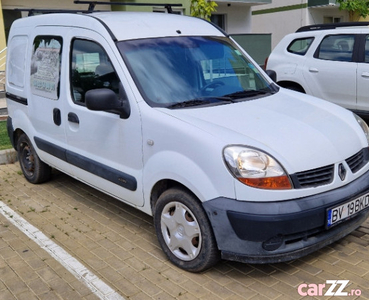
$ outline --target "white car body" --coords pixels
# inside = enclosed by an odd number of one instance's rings
[[[277,75],[277,83],[285,87],[294,89],[337,104],[363,115],[367,115],[369,110],[369,100],[368,96],[369,90],[369,28],[367,23],[348,23],[341,24],[335,24],[315,25],[303,27],[296,32],[286,35],[273,50],[268,58],[266,69],[275,71]],[[324,45],[325,38],[334,38],[337,37],[337,42],[332,45],[332,51],[336,51],[338,54],[331,57],[325,56],[320,56],[320,50]],[[300,53],[288,50],[294,42],[308,39],[314,39],[309,47]],[[342,48],[342,42],[346,45]],[[345,58],[344,55],[351,56]],[[339,53],[343,54],[341,57]]]
[[[220,105],[206,105],[170,108],[164,105],[150,105],[144,90],[146,86],[140,86],[136,66],[126,62],[131,60],[124,47],[149,38],[153,41],[181,36],[197,41],[197,39],[231,41],[225,34],[209,23],[199,19],[173,15],[117,12],[113,13],[71,14],[57,14],[31,17],[14,22],[9,37],[7,71],[8,131],[15,147],[20,153],[21,166],[26,169],[25,174],[28,180],[34,181],[33,164],[27,177],[28,156],[39,158],[42,163],[53,167],[155,217],[156,202],[167,189],[178,187],[195,196],[209,220],[216,242],[217,248],[225,259],[249,262],[273,262],[292,259],[316,250],[348,234],[362,223],[368,215],[365,197],[362,207],[354,213],[356,217],[342,219],[342,224],[328,229],[326,211],[331,208],[369,194],[368,129],[349,111],[320,99],[278,88],[274,84],[241,48],[234,51],[241,60],[248,60],[254,76],[270,87],[269,92],[246,100],[242,98]],[[83,96],[74,87],[72,69],[76,63],[81,63],[75,41],[83,44],[92,41],[105,51],[125,91],[125,105],[129,105],[129,111],[118,113],[78,103]],[[231,169],[228,147],[233,150],[246,147],[268,155],[270,160],[275,159],[285,177],[292,184],[290,189],[268,189],[251,187],[236,179]],[[330,179],[323,184],[301,185],[297,178],[300,173],[315,172],[330,165]],[[53,71],[59,68],[60,73],[43,70],[43,61],[50,52],[47,46],[34,42],[42,40],[61,45],[52,49],[60,55]],[[197,256],[206,255],[200,246],[193,259],[174,250],[169,254],[181,259],[176,264],[191,271],[202,271],[205,267],[187,267],[185,262],[198,260]],[[359,155],[359,167],[354,170],[350,159]],[[157,91],[167,89],[166,83],[162,82]],[[23,137],[28,136],[29,142],[18,142]],[[178,226],[178,234],[182,236],[183,227]],[[299,240],[292,243],[286,243],[287,239]],[[153,71],[145,64],[147,74]],[[201,218],[193,212],[197,220]],[[232,87],[226,84],[223,89]]]

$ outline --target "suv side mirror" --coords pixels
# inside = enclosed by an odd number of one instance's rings
[[[277,81],[277,75],[275,71],[271,70],[266,70],[266,74],[275,82]]]
[[[110,89],[104,88],[98,89],[94,89],[87,91],[85,95],[85,99],[86,107],[91,110],[98,111],[107,111],[118,112],[121,118],[126,119],[130,116],[130,108],[128,100],[124,92],[124,91],[122,86],[120,82],[119,93],[119,99],[115,92]]]

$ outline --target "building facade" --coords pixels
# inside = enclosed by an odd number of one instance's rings
[[[271,34],[272,39],[271,43],[273,48],[287,34],[294,32],[301,26],[325,23],[344,22],[349,21],[349,17],[348,12],[339,10],[339,6],[335,0],[278,0],[266,5],[253,7],[252,16],[252,32],[267,33]]]

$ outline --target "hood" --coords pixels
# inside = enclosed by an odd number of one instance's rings
[[[356,153],[367,145],[366,139],[352,112],[326,101],[302,94],[281,89],[278,93],[271,96],[235,103],[208,107],[202,107],[172,110],[165,109],[166,113],[212,135],[219,140],[226,146],[232,144],[244,145],[258,148],[274,156],[285,168],[290,173],[299,172],[324,166],[344,160]]]

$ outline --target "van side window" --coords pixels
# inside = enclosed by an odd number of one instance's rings
[[[61,66],[62,38],[58,36],[38,36],[34,39],[31,60],[30,82],[31,84],[31,92],[35,95],[55,100],[59,99],[60,72]]]
[[[9,41],[8,54],[9,58],[7,68],[7,73],[6,75],[9,85],[18,88],[24,88],[25,76],[26,57],[28,41],[28,36],[14,36],[10,42]]]
[[[119,92],[119,78],[114,69],[104,49],[98,44],[94,42],[86,40],[75,39],[72,43],[72,53],[70,70],[71,86],[71,91],[73,99],[75,103],[84,105],[85,101],[85,93],[91,89],[106,88],[113,90],[118,96]]]

